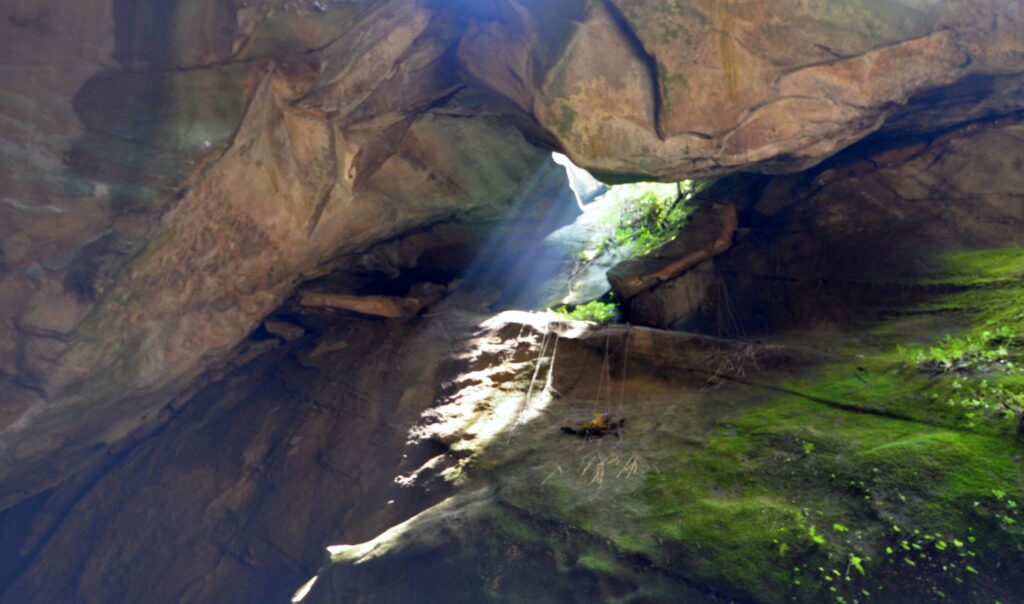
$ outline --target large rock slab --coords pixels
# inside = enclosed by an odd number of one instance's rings
[[[345,602],[365,593],[448,601],[437,586],[457,585],[478,602],[500,593],[512,599],[623,598],[671,600],[672,594],[780,602],[828,598],[815,565],[793,577],[793,568],[808,559],[849,561],[846,538],[874,562],[870,585],[854,569],[849,584],[919,602],[933,592],[900,562],[886,567],[885,543],[830,529],[833,522],[885,532],[909,510],[939,523],[929,530],[960,535],[976,524],[972,502],[991,498],[992,480],[976,480],[979,471],[1021,493],[1014,424],[1004,439],[968,430],[943,399],[932,400],[912,369],[890,366],[894,347],[965,327],[962,314],[893,312],[951,290],[935,260],[945,251],[1024,245],[1023,126],[1010,120],[918,140],[860,146],[802,175],[762,178],[732,197],[749,234],[713,260],[729,298],[717,301],[699,335],[620,325],[598,329],[540,314],[510,313],[493,319],[443,311],[405,323],[368,320],[331,326],[322,337],[314,330],[192,399],[158,437],[102,458],[109,464],[23,503],[0,517],[0,552],[12,582],[0,601],[134,600],[220,602],[282,598],[317,574],[304,602]],[[1001,528],[988,534],[1001,545],[980,552],[965,586],[935,569],[944,591],[969,600],[969,590],[1009,602],[1019,585],[1005,563],[1020,565],[1019,537]],[[629,419],[621,440],[584,441],[559,434],[558,427],[591,418],[596,409]],[[414,266],[419,244],[412,240],[370,255],[383,266]],[[827,463],[872,486],[873,499],[820,471]],[[845,502],[826,523],[802,512],[804,495],[816,503]],[[728,563],[737,551],[752,562],[745,573]],[[456,240],[438,227],[415,239]],[[810,525],[828,534],[823,549],[810,540]],[[865,316],[889,321],[880,329],[862,329]],[[840,358],[844,364],[818,375],[817,364]],[[847,465],[874,451],[866,465]],[[978,291],[1000,286],[984,279]],[[906,477],[889,482],[890,469]]]
[[[689,270],[678,277],[640,293],[623,304],[621,312],[630,323],[668,329],[684,329],[700,308],[715,280],[714,261],[707,260]]]
[[[531,112],[576,164],[609,178],[707,176],[741,169],[775,173],[803,170],[881,128],[889,115],[916,94],[953,82],[972,73],[1020,74],[1024,32],[1019,6],[1000,0],[952,5],[903,1],[729,3],[707,0],[692,2],[615,0],[569,3],[561,11],[533,6],[505,18],[474,24],[460,46],[460,58],[470,74]]]
[[[623,261],[608,271],[607,278],[617,296],[624,301],[658,285],[675,279],[689,270],[728,250],[732,245],[737,226],[737,214],[734,204],[714,204],[699,210],[691,217],[683,230],[676,238],[644,256]]]

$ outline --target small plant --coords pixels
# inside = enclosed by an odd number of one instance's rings
[[[808,534],[812,541],[816,544],[821,545],[825,545],[826,541],[824,537],[817,533],[817,527],[812,525],[808,530]]]
[[[1011,420],[1018,422],[1018,433],[1024,437],[1024,392],[1019,385],[1011,383],[991,382],[987,379],[981,380],[957,377],[950,386],[954,394],[945,402],[948,406],[961,412],[968,428],[974,428],[978,420],[997,421]],[[939,400],[939,395],[934,393],[933,400]]]
[[[615,321],[619,317],[618,307],[614,303],[604,302],[599,300],[595,300],[581,305],[562,305],[551,310],[556,313],[568,319],[584,321],[591,321],[603,324]]]
[[[1011,347],[1017,344],[1015,336],[1010,329],[1004,327],[982,331],[980,334],[961,337],[946,335],[937,345],[913,354],[912,360],[919,369],[937,374],[957,372],[964,373],[998,364],[1011,370],[1015,367],[1009,360]]]

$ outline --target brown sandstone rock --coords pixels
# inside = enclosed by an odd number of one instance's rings
[[[580,23],[562,30],[548,23],[547,30],[564,34],[564,52],[552,55],[531,31],[531,19],[495,21],[477,25],[463,41],[459,55],[470,74],[533,113],[578,165],[610,177],[642,175],[662,179],[719,174],[739,169],[777,173],[805,169],[882,127],[893,110],[916,94],[953,82],[971,73],[1019,73],[1024,27],[1019,8],[1000,0],[961,4],[946,10],[905,2],[802,3],[798,2],[748,3],[619,0],[587,3],[570,17]],[[496,54],[485,50],[494,45],[515,49]]]
[[[449,495],[442,481],[428,480],[453,462],[448,446],[479,452],[480,435],[515,422],[545,331],[560,334],[552,386],[564,395],[495,446],[512,464],[483,467],[483,471],[514,478],[503,489],[533,499],[552,469],[538,464],[538,454],[563,465],[573,452],[550,447],[554,427],[592,410],[601,372],[628,376],[630,445],[699,438],[704,425],[735,409],[735,383],[706,389],[708,377],[736,377],[756,383],[761,371],[789,371],[821,359],[831,334],[807,347],[753,346],[741,340],[617,325],[581,336],[570,326],[527,313],[481,323],[481,317],[448,313],[413,321],[349,321],[331,323],[329,333],[285,346],[171,409],[179,415],[161,433],[101,457],[107,465],[71,478],[44,462],[31,467],[57,486],[0,516],[0,535],[13,568],[4,601],[254,601],[285,599],[323,565],[325,544],[364,542]],[[1024,245],[1020,123],[962,131],[920,148],[918,141],[854,149],[815,170],[756,188],[770,213],[743,213],[748,236],[714,259],[718,276],[732,293],[727,309],[750,336],[761,321],[783,328],[810,328],[831,317],[851,321],[851,310],[889,311],[879,294],[899,287],[938,252],[975,246]],[[309,601],[341,602],[361,593],[397,593],[399,599],[422,596],[420,585],[393,579],[422,561],[423,548],[413,549],[414,559],[390,553],[375,558],[387,571],[375,575],[374,566],[326,567]],[[442,577],[463,577],[482,585],[478,558],[450,557],[487,534],[485,524],[445,532],[427,567]],[[587,477],[576,477],[582,491],[615,521],[621,511],[600,504],[606,499]],[[413,244],[391,257],[402,266],[415,265]],[[31,485],[7,482],[5,495],[17,500]],[[416,544],[426,537],[417,528],[393,544]],[[746,393],[753,404],[763,404],[768,392],[759,386]],[[536,577],[551,575],[550,551],[547,555]],[[704,406],[679,404],[687,391]],[[713,335],[719,326],[711,319],[698,327]],[[514,562],[503,547],[489,556]],[[100,423],[110,423],[112,409],[102,409]],[[16,400],[17,409],[37,402],[30,397]],[[749,207],[757,199],[736,198],[737,206]],[[583,552],[601,544],[588,535]],[[71,439],[51,445],[74,451]],[[875,157],[891,159],[868,170]],[[0,459],[10,460],[10,452],[0,448]],[[704,270],[694,266],[682,278]],[[411,434],[424,440],[409,446]]]
[[[265,330],[272,335],[280,337],[285,341],[293,341],[300,338],[305,334],[305,330],[300,326],[287,321],[277,320],[264,320],[263,325]]]
[[[680,276],[639,293],[624,304],[624,313],[631,323],[669,329],[683,328],[689,320],[694,317],[715,279],[713,260],[707,260],[697,265]]]
[[[355,312],[361,314],[389,318],[413,317],[428,304],[437,300],[439,296],[424,297],[360,296],[312,292],[305,292],[300,295],[300,305],[308,307],[325,307]]]

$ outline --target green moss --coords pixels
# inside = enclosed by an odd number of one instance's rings
[[[972,316],[971,332],[978,333],[987,330],[1012,330],[1019,339],[1024,332],[1024,248],[1005,248],[999,249],[953,253],[943,257],[939,275],[927,281],[931,285],[957,289],[957,292],[926,305],[926,309],[934,311],[963,312]]]
[[[808,530],[797,508],[770,495],[753,492],[743,495],[711,496],[706,492],[694,488],[695,483],[685,474],[651,478],[647,490],[653,502],[653,522],[672,555],[679,556],[692,576],[723,591],[738,592],[753,598],[763,590],[784,592],[789,586],[789,565],[782,561],[782,556],[795,546],[803,549],[810,545]]]
[[[650,475],[641,496],[652,512],[646,531],[662,536],[667,544],[650,548],[648,556],[681,556],[692,577],[731,594],[763,601],[816,600],[826,597],[848,602],[884,590],[923,599],[958,594],[974,599],[1005,595],[1008,578],[1024,572],[1018,502],[1024,501],[1024,473],[1020,472],[1024,446],[1016,439],[1014,425],[985,398],[1024,396],[1024,378],[1019,371],[1000,371],[986,365],[951,375],[922,370],[912,360],[927,344],[894,345],[892,334],[882,329],[864,340],[889,344],[844,351],[853,360],[833,363],[815,370],[808,379],[783,385],[793,393],[741,414],[720,427],[705,444],[668,471]],[[960,344],[975,348],[1004,347],[1023,333],[1018,317],[1024,306],[1020,292],[1024,263],[1021,249],[957,254],[943,258],[946,273],[936,282],[961,286],[938,302],[966,313]],[[987,416],[976,412],[987,407],[994,411]]]
[[[685,226],[694,206],[689,202],[703,184],[688,180],[677,183],[643,182],[611,186],[599,201],[606,209],[598,224],[603,232],[600,237],[592,240],[588,249],[582,251],[579,258],[580,262],[589,262],[611,250],[618,250],[622,256],[633,257],[647,254],[675,238]]]
[[[1024,249],[1015,247],[994,249],[963,251],[946,254],[941,258],[942,276],[931,280],[933,282],[946,282],[972,286],[996,282],[1001,282],[1024,277]]]
[[[835,342],[832,360],[801,368],[803,380],[773,381],[770,373],[759,374],[758,381],[771,381],[772,390],[749,390],[753,398],[765,393],[756,405],[740,406],[699,443],[673,441],[663,432],[646,442],[651,470],[638,485],[622,479],[608,485],[562,488],[557,478],[539,488],[524,489],[513,504],[546,518],[595,534],[618,549],[733,598],[763,602],[818,601],[1011,601],[1024,574],[1024,516],[1019,511],[1024,502],[1024,445],[999,401],[1024,401],[1024,372],[994,363],[974,363],[953,371],[937,371],[914,360],[936,347],[1007,348],[1006,359],[1014,360],[1022,330],[1024,256],[1019,249],[954,254],[940,259],[924,290],[929,329],[918,330],[919,319],[902,317]],[[613,551],[603,555],[585,551],[571,567],[607,575],[621,568]],[[537,539],[532,532],[507,531],[518,539]],[[951,336],[936,326],[957,327]]]
[[[613,575],[617,573],[619,569],[617,563],[602,552],[596,550],[592,550],[583,553],[576,561],[576,565],[592,572],[603,574]]]
[[[546,544],[549,539],[544,532],[527,521],[517,517],[510,513],[505,513],[497,516],[494,521],[493,526],[494,535],[497,543],[514,542],[522,544]]]
[[[798,398],[788,398],[737,418],[674,471],[649,476],[643,494],[652,511],[650,531],[663,536],[672,555],[682,556],[693,577],[734,595],[765,601],[814,598],[823,593],[854,594],[898,581],[884,553],[894,539],[894,525],[929,535],[942,535],[945,542],[983,534],[984,518],[978,514],[979,502],[990,501],[995,489],[1018,501],[1024,494],[1017,460],[1022,450],[1007,440],[829,408]],[[1006,531],[988,532],[974,549],[975,555],[1015,551],[1019,546]],[[929,578],[927,583],[950,591],[965,571]],[[825,569],[834,579],[823,580],[819,568]],[[990,566],[1006,563],[999,553]]]

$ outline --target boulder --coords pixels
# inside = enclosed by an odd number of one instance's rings
[[[427,305],[440,299],[440,293],[421,296],[411,296],[405,297],[370,295],[362,296],[313,292],[303,292],[300,296],[299,304],[305,307],[323,307],[354,312],[360,314],[388,318],[412,317],[416,315]]]
[[[712,260],[706,260],[679,276],[673,279],[641,292],[623,304],[622,312],[630,323],[652,326],[667,329],[679,329],[684,327],[695,315],[715,280],[714,264]]]
[[[623,261],[608,271],[607,278],[619,300],[626,301],[643,292],[659,285],[673,280],[692,268],[726,251],[731,247],[737,226],[736,208],[731,204],[722,204],[707,207],[697,211],[690,219],[687,225],[676,238],[642,257]]]

